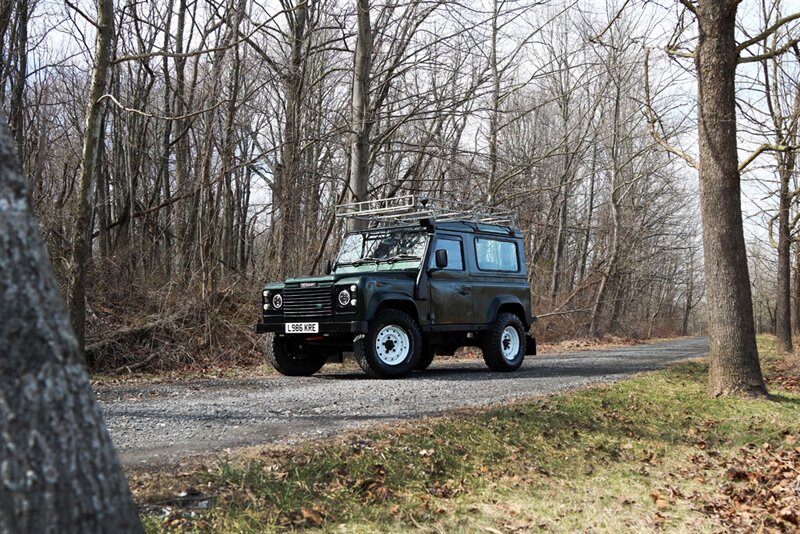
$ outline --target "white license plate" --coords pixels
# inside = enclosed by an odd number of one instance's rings
[[[319,333],[319,323],[315,322],[304,322],[302,323],[285,323],[285,333],[289,334],[308,333]]]

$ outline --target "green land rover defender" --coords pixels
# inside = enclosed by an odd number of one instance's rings
[[[520,368],[525,355],[536,355],[536,341],[528,332],[533,322],[522,235],[514,223],[514,212],[492,208],[466,208],[454,202],[405,196],[389,199],[339,205],[336,216],[357,221],[363,229],[346,234],[335,262],[327,262],[325,276],[289,278],[283,283],[269,283],[262,290],[262,316],[255,331],[273,334],[268,359],[278,372],[292,376],[308,376],[318,371],[329,360],[351,351],[360,366],[370,377],[397,378],[428,367],[437,353],[451,355],[461,346],[479,346],[488,369],[505,373]]]

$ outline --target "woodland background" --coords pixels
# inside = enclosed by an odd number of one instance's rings
[[[0,93],[52,263],[68,301],[77,282],[85,287],[86,357],[93,370],[261,362],[262,341],[253,334],[263,282],[291,275],[319,273],[326,258],[333,257],[344,228],[332,217],[335,204],[359,197],[354,176],[366,177],[367,199],[412,193],[515,208],[526,240],[532,297],[540,340],[606,336],[645,337],[698,333],[704,330],[702,255],[696,171],[661,145],[681,146],[691,153],[696,143],[695,88],[691,60],[680,57],[697,30],[676,1],[623,10],[628,1],[590,2],[533,0],[348,2],[333,0],[198,0],[69,2],[6,0],[0,1]],[[792,237],[796,223],[794,152],[777,150],[746,166],[751,274],[757,330],[772,331],[776,328],[777,212],[783,200]],[[739,124],[745,149],[776,140],[795,146],[799,108],[797,44],[791,51],[740,68]],[[741,36],[768,26],[783,15],[781,2],[747,2]],[[90,217],[89,256],[76,281],[76,220]],[[95,26],[105,6],[114,23],[107,57],[97,53]],[[96,107],[99,128],[87,131],[87,105],[98,68],[107,69]],[[90,141],[95,184],[85,206],[81,203],[81,160]],[[360,100],[354,99],[354,66],[362,68]],[[789,23],[762,45],[767,48],[797,26]],[[800,256],[792,251],[794,277],[800,277]],[[359,29],[369,36],[367,49],[357,38]]]

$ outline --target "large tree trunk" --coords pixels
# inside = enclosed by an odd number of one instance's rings
[[[99,100],[104,94],[110,62],[111,45],[114,32],[113,23],[113,0],[101,0],[98,7],[97,24],[97,33],[95,47],[95,61],[89,98],[87,102],[78,197],[75,209],[75,219],[72,240],[72,250],[68,294],[69,310],[79,347],[83,351],[85,340],[85,317],[86,313],[85,290],[85,272],[91,244],[92,208],[96,178],[95,170],[98,148],[102,140],[102,104]]]
[[[767,393],[761,371],[755,340],[751,292],[742,222],[740,180],[738,168],[735,103],[736,44],[734,40],[737,0],[704,0],[698,3],[699,39],[696,54],[699,97],[699,126],[701,210],[703,223],[704,255],[709,318],[710,356],[710,374],[709,391],[712,396],[733,395],[763,396]]]
[[[26,200],[26,188],[8,129],[0,123],[0,273],[0,309],[4,310],[0,324],[0,436],[0,532],[138,532],[142,530],[137,513],[83,365],[81,354],[53,276],[37,224]]]
[[[350,201],[358,202],[367,200],[367,195],[369,176],[369,163],[370,147],[369,138],[371,127],[369,112],[369,96],[372,43],[369,0],[357,0],[357,10],[358,32],[354,61],[354,69],[352,87],[352,126],[350,153],[350,168],[349,185]],[[365,226],[365,222],[353,219],[349,222],[351,230],[360,229]]]

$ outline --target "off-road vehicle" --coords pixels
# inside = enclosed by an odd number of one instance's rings
[[[269,283],[262,290],[262,317],[255,329],[257,333],[274,332],[268,361],[282,374],[301,377],[315,373],[330,359],[341,360],[343,352],[352,352],[361,368],[371,377],[396,378],[429,367],[436,353],[451,355],[461,346],[480,346],[486,365],[493,371],[506,372],[518,369],[526,355],[536,354],[535,339],[527,333],[533,321],[521,230],[514,225],[515,214],[508,210],[468,207],[453,202],[405,196],[389,199],[337,205],[336,217],[358,220],[367,228],[346,234],[335,261],[326,263],[326,276],[291,278],[282,283]]]

